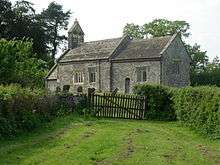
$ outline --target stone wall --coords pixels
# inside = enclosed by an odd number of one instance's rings
[[[76,92],[78,87],[81,86],[83,87],[83,92],[87,92],[87,89],[90,88],[94,88],[99,91],[101,90],[108,91],[109,91],[110,87],[109,85],[110,83],[110,76],[109,63],[107,62],[100,61],[96,60],[98,61],[89,61],[91,62],[86,61],[78,62],[74,62],[66,64],[63,63],[59,64],[58,69],[58,79],[59,85],[61,88],[61,90],[64,85],[70,85],[70,91],[72,92]],[[83,83],[74,84],[73,79],[74,72],[82,72],[84,78]],[[88,68],[91,67],[96,67],[96,82],[90,83],[89,82],[89,75]]]
[[[47,79],[50,80],[51,80],[57,79],[57,67],[56,65],[52,72]]]
[[[47,90],[48,88],[51,92],[55,92],[57,87],[58,86],[57,81],[56,79],[52,80],[47,80],[46,84]]]
[[[94,88],[98,91],[109,91],[118,88],[120,92],[125,92],[125,82],[126,78],[130,78],[130,90],[131,92],[133,87],[137,82],[137,67],[147,67],[147,81],[144,83],[156,84],[160,84],[179,87],[186,86],[190,84],[190,77],[189,73],[190,69],[190,64],[191,60],[187,53],[181,40],[179,37],[176,37],[163,54],[161,59],[148,60],[146,59],[142,61],[138,60],[134,62],[123,60],[116,61],[117,59],[110,62],[104,59],[100,60],[92,60],[73,62],[64,63],[60,62],[48,78],[47,85],[48,88],[53,91],[56,85],[62,89],[64,85],[70,85],[70,92],[76,92],[79,86],[83,87],[83,92],[87,92],[87,88]],[[84,79],[83,83],[75,84],[73,81],[73,76],[75,71],[82,72]],[[89,75],[88,68],[90,67],[96,67],[96,82],[89,83]],[[111,67],[111,73],[109,72]]]
[[[47,76],[47,81],[45,82],[46,88],[53,92],[56,91],[56,87],[58,86],[57,81],[57,74],[58,76],[57,71],[57,67],[56,65],[54,69],[53,67],[53,70],[51,74],[50,74],[48,78]]]
[[[164,52],[162,60],[162,82],[160,82],[164,85],[179,87],[181,87],[186,86],[190,84],[190,62],[191,60],[185,49],[183,44],[180,38],[178,37],[177,36],[174,40],[165,52]],[[177,66],[178,64],[178,68]]]
[[[108,62],[101,62],[100,65],[100,79],[101,85],[100,90],[103,91],[110,91],[110,63]]]
[[[117,63],[113,63],[112,66],[112,89],[118,88],[119,90],[119,92],[125,92],[125,79],[128,78],[130,79],[130,90],[132,93],[132,89],[135,84],[137,84],[137,67],[149,67],[149,71],[147,73],[147,83],[156,84],[160,84],[160,61],[145,61],[141,62],[133,62]]]

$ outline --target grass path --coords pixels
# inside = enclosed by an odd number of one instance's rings
[[[156,122],[127,120],[103,119],[97,120],[93,119],[85,120],[79,117],[70,116],[60,119],[58,119],[42,128],[31,133],[28,133],[9,141],[0,141],[0,165],[9,164],[41,164],[45,165],[68,164],[72,164],[76,165],[80,164],[84,165],[91,164],[106,164],[133,165],[138,164],[142,165],[151,164],[151,165],[158,164],[185,164],[189,165],[193,164],[198,165],[220,165],[220,140],[212,141],[197,134],[184,127],[180,126],[175,122]]]

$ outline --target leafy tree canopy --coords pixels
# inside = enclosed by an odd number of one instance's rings
[[[126,24],[126,26],[124,28],[123,33],[131,37],[132,38],[138,39],[142,39],[144,38],[144,34],[141,26],[137,25],[133,24],[135,23],[129,23],[131,24]]]
[[[195,44],[192,46],[188,44],[185,44],[186,48],[192,59],[191,68],[191,72],[198,72],[196,73],[202,72],[204,71],[208,63],[209,59],[207,55],[207,52],[201,50],[201,46],[197,44]]]
[[[188,31],[190,27],[189,23],[188,23],[185,21],[171,21],[164,19],[156,19],[151,22],[147,23],[143,25],[143,30],[144,34],[148,37],[150,36],[155,37],[159,37],[168,35],[172,35],[176,33],[180,33],[181,35],[185,37],[189,37],[190,33]]]
[[[126,24],[126,26],[124,28],[123,33],[131,37],[132,38],[140,39],[154,37],[159,37],[168,35],[172,35],[176,33],[180,33],[181,35],[185,37],[189,37],[190,33],[188,31],[190,27],[189,23],[188,23],[185,21],[172,21],[164,19],[156,19],[151,22],[147,23],[146,22],[143,26],[135,25],[134,23]]]
[[[0,84],[4,84],[17,83],[21,84],[23,86],[27,86],[42,87],[44,83],[43,78],[45,76],[47,69],[48,69],[45,61],[35,58],[33,57],[35,56],[32,50],[32,43],[28,41],[14,40],[8,41],[4,39],[1,39],[0,42]]]
[[[26,0],[22,0],[16,1],[13,6],[10,1],[6,0],[0,0],[0,37],[9,40],[17,39],[18,40],[23,40],[24,38],[29,40],[31,39],[33,43],[33,51],[38,56],[36,57],[47,62],[51,68],[51,66],[55,58],[55,55],[60,44],[66,41],[65,35],[61,35],[60,32],[67,29],[68,21],[70,17],[70,11],[64,11],[63,6],[54,2],[50,3],[47,9],[43,10],[40,14],[36,14],[35,10],[32,3]]]

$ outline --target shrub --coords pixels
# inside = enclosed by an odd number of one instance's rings
[[[23,85],[21,86],[38,87],[44,88],[44,84],[43,77],[45,77],[47,72],[47,63],[44,61],[35,57],[37,57],[37,55],[33,53],[32,48],[32,42],[25,39],[21,40],[11,40],[9,41],[4,39],[0,39],[0,84],[6,84],[17,83]]]
[[[71,85],[64,85],[63,88],[63,92],[69,92],[70,86]]]
[[[189,87],[176,90],[177,91],[173,93],[174,108],[175,108],[178,120],[205,135],[208,135],[216,138],[220,138],[220,89],[216,87],[211,87],[205,86],[207,87]]]
[[[41,124],[49,121],[56,117],[63,116],[72,112],[76,109],[76,101],[70,98],[76,98],[69,93],[60,93],[56,95],[50,95],[46,94],[43,90],[26,88],[22,88],[16,85],[4,86],[0,86],[0,138],[13,136],[20,132],[25,131],[29,131],[41,125]]]
[[[146,119],[157,120],[175,120],[176,118],[175,112],[173,108],[172,107],[172,102],[171,97],[172,95],[171,90],[170,88],[158,85],[139,84],[134,87],[134,93],[141,95],[146,96],[147,100],[147,111],[145,114]]]
[[[196,130],[204,135],[208,135],[208,136],[216,138],[220,138],[220,88],[207,86],[201,87],[197,87],[173,88],[166,87],[157,85],[139,84],[134,87],[134,92],[137,94],[143,95],[147,97],[147,113],[145,114],[147,119],[160,120],[173,120],[177,118],[180,122]]]
[[[220,68],[216,68],[210,71],[206,71],[199,73],[192,73],[191,76],[191,85],[194,86],[198,86],[211,85],[215,85],[219,87],[220,87]]]

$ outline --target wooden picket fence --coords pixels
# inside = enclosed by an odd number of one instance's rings
[[[98,94],[92,93],[94,94],[89,95],[89,104],[95,116],[100,117],[120,118],[131,119],[144,119],[144,115],[146,111],[146,98],[141,96],[133,95],[116,94],[112,93],[104,93]]]

